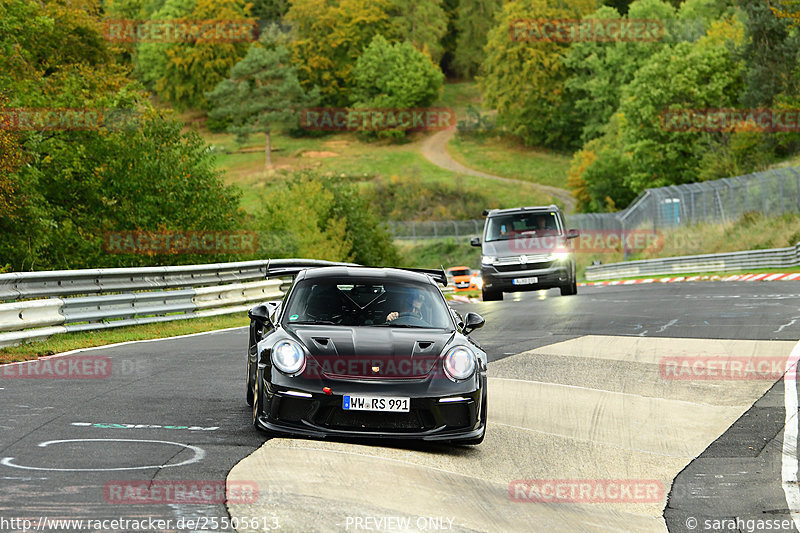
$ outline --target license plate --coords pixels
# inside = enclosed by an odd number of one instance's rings
[[[396,412],[409,412],[410,399],[406,397],[380,397],[353,395],[345,395],[343,398],[343,410],[350,410],[379,411]]]
[[[534,284],[538,283],[538,278],[536,277],[529,277],[527,278],[517,278],[512,281],[513,285],[523,285]]]

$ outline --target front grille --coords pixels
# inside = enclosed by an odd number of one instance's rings
[[[393,413],[366,411],[352,411],[339,408],[332,408],[321,425],[332,429],[351,430],[371,430],[420,431],[426,429],[420,421],[416,410],[412,410],[408,413]]]
[[[550,261],[548,262],[541,262],[527,263],[503,264],[494,266],[498,272],[509,272],[531,270],[539,270],[551,268],[554,262]]]

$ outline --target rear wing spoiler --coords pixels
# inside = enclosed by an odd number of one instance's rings
[[[266,271],[266,278],[279,277],[294,277],[302,271],[312,268],[317,268],[335,266],[344,266],[353,267],[360,266],[352,263],[334,262],[319,260],[308,260],[304,261],[290,260],[280,260],[268,261]]]
[[[317,268],[331,266],[361,267],[363,265],[358,265],[350,263],[346,263],[324,262],[320,261],[316,262],[309,261],[309,264],[280,265],[273,267],[268,264],[266,271],[266,278],[279,277],[294,277],[302,271],[312,268]],[[425,274],[431,277],[433,280],[446,287],[449,283],[443,266],[438,269],[402,268],[396,268],[402,270]]]
[[[448,285],[448,279],[444,268],[441,265],[440,269],[431,269],[409,268],[400,268],[398,269],[403,270],[425,274],[431,277],[435,281],[439,283],[445,287]]]

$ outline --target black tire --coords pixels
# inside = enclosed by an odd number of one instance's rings
[[[570,284],[560,287],[561,295],[564,296],[574,295],[577,294],[577,284],[574,279]]]
[[[483,301],[503,301],[503,291],[490,291],[482,290],[482,297]]]
[[[560,287],[561,295],[563,296],[576,295],[577,293],[576,269],[574,263],[571,269],[571,273],[570,280],[568,284]]]

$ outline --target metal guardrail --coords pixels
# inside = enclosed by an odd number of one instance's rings
[[[286,283],[279,279],[265,281],[267,266],[321,266],[334,264],[328,261],[293,259],[163,267],[96,269],[0,274],[0,300],[8,303],[0,303],[0,347],[15,345],[25,341],[47,338],[53,334],[102,329],[233,313],[246,311],[251,303],[283,297]]]
[[[586,280],[591,281],[641,276],[654,276],[676,274],[774,268],[791,268],[800,266],[800,242],[795,246],[784,248],[677,257],[658,259],[630,261],[605,265],[590,266],[586,268]]]

